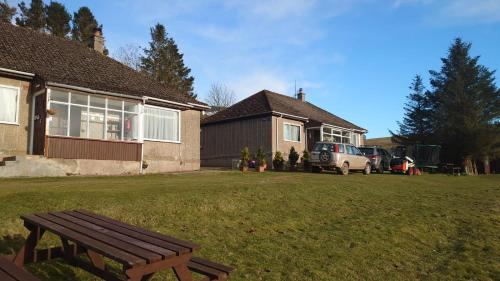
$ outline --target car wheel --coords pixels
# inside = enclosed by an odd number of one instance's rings
[[[367,163],[364,170],[363,171],[363,172],[365,175],[369,175],[371,171],[371,164]]]
[[[340,173],[345,176],[349,174],[349,164],[347,163],[343,163],[343,164],[340,170]]]
[[[384,166],[382,165],[381,164],[377,170],[377,173],[382,174],[383,174],[384,170]]]

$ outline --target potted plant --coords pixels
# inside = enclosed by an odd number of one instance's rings
[[[304,171],[309,171],[311,167],[309,162],[310,156],[308,151],[307,149],[303,151],[303,154],[301,158],[301,163],[302,161]]]
[[[288,162],[289,162],[289,170],[292,171],[297,171],[297,162],[299,159],[299,155],[296,151],[294,147],[292,146],[290,150]]]
[[[284,164],[284,160],[281,152],[280,151],[276,151],[276,152],[273,159],[273,169],[276,170],[283,170]]]
[[[248,171],[248,164],[250,156],[250,153],[248,147],[244,147],[241,152],[241,158],[240,169],[243,173],[244,172]]]
[[[266,155],[265,152],[263,152],[262,148],[259,148],[257,152],[256,157],[257,162],[256,171],[260,172],[264,172],[267,167]]]

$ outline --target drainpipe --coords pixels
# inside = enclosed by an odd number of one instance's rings
[[[140,174],[144,174],[143,163],[144,165],[144,116],[144,104],[146,103],[147,97],[143,97],[142,100],[143,102],[141,106],[140,105],[139,120],[139,135],[141,143],[141,158],[139,170]]]

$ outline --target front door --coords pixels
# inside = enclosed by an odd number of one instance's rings
[[[33,148],[33,155],[44,155],[45,139],[45,132],[46,126],[45,126],[47,110],[46,109],[46,94],[42,94],[35,97],[34,123]]]

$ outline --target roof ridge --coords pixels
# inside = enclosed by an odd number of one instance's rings
[[[268,97],[267,94],[270,93],[274,93],[268,90],[263,90],[260,92],[262,92],[265,98],[266,104],[267,102],[267,106],[269,110],[270,111],[274,111],[272,107]]]

